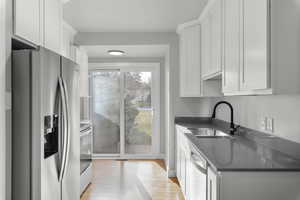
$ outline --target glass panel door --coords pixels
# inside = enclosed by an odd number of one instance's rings
[[[147,66],[139,66],[137,63],[136,66],[112,67],[103,66],[101,70],[90,71],[91,79],[92,108],[94,132],[93,141],[93,154],[96,156],[119,156],[123,158],[132,158],[144,156],[146,158],[149,156],[160,154],[160,82],[159,65],[150,64]]]
[[[125,121],[124,125],[125,131],[125,154],[152,154],[152,143],[153,121],[152,91],[152,72],[124,72],[124,115]]]
[[[93,150],[94,154],[119,154],[120,152],[120,92],[121,87],[120,84],[120,71],[112,70],[99,70],[91,73],[92,77],[92,81],[93,103],[93,124],[94,128],[93,145]]]

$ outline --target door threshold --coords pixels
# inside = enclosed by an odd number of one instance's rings
[[[103,160],[132,160],[149,159],[149,160],[153,159],[157,159],[164,160],[165,159],[165,155],[164,154],[152,155],[121,155],[110,156],[106,155],[101,155],[97,154],[99,155],[93,155],[92,158],[94,160],[98,160],[96,159]]]

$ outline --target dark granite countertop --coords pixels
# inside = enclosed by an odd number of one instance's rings
[[[193,148],[197,150],[202,156],[206,158],[209,164],[217,171],[300,171],[300,144],[274,136],[272,137],[264,133],[242,127],[239,130],[237,134],[230,138],[226,138],[222,137],[218,138],[198,138],[191,133],[188,129],[191,128],[209,128],[222,131],[229,134],[229,124],[220,120],[212,120],[209,118],[200,118],[176,117],[175,124],[187,128],[185,134]]]

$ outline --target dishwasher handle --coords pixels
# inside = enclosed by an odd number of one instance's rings
[[[205,174],[207,174],[207,165],[206,161],[196,154],[192,152],[191,153],[191,159],[190,159],[192,164],[202,173]]]

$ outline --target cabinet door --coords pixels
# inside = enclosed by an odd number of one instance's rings
[[[191,175],[190,169],[191,171],[190,165],[191,165],[190,161],[191,163],[190,159],[190,155],[185,154],[186,158],[185,156],[186,159],[184,160],[186,161],[185,164],[186,164],[185,166],[186,170],[185,185],[185,198],[188,200],[190,200],[190,196],[191,182],[191,178],[190,173]]]
[[[43,0],[45,1],[44,6],[44,46],[49,49],[55,52],[60,54],[61,52],[61,48],[62,28],[62,4],[61,0]]]
[[[207,200],[218,200],[218,193],[217,176],[213,170],[209,167],[208,166],[207,177],[208,175],[207,180]]]
[[[180,91],[181,97],[201,97],[201,86],[200,88],[201,81],[201,77],[200,54],[200,25],[196,25],[187,28],[182,32],[180,42],[181,65],[180,66]]]
[[[177,147],[177,158],[176,163],[177,161],[176,168],[176,173],[178,181],[182,180],[181,179],[181,154],[180,149],[181,148]]]
[[[179,128],[176,128],[176,175],[179,181],[180,179],[180,171],[181,173],[180,166],[181,162],[180,157],[180,137],[179,137],[180,135]]]
[[[189,37],[188,42],[188,71],[187,81],[188,83],[188,96],[195,97],[200,97],[201,95],[201,70],[200,55],[201,51],[200,50],[201,46],[200,41],[200,25],[195,25],[197,26],[190,27],[188,30],[189,35],[187,36]]]
[[[187,87],[187,82],[186,84],[187,78],[187,55],[188,57],[187,50],[187,32],[185,31],[183,31],[180,36],[180,71],[179,69],[180,76],[180,96],[183,97],[184,97],[186,93],[188,88]]]
[[[243,66],[241,72],[241,89],[246,90],[267,89],[269,85],[268,74],[269,70],[268,61],[268,35],[268,0],[243,0],[244,29],[243,36],[244,45],[244,49],[243,58],[244,56]]]
[[[83,97],[88,97],[89,95],[89,86],[88,69],[88,57],[86,53],[86,52],[83,51],[81,56],[80,71],[80,96]]]
[[[223,0],[224,10],[224,54],[223,77],[223,93],[230,92],[237,92],[239,89],[239,80],[240,58],[240,30],[241,8],[240,0]]]
[[[186,194],[186,160],[185,155],[183,150],[181,148],[181,153],[180,158],[181,156],[180,160],[181,158],[180,168],[181,172],[180,173],[181,183],[180,181],[181,187],[183,194]]]
[[[211,63],[210,55],[211,53],[211,47],[210,43],[211,33],[210,22],[209,17],[207,17],[202,21],[201,26],[201,63],[202,73],[202,77],[209,74],[210,71],[209,71]]]
[[[40,43],[40,0],[14,0],[14,34],[24,39],[37,45],[41,44]]]
[[[211,26],[211,59],[210,74],[213,74],[221,71],[222,47],[222,20],[221,16],[222,18],[221,12],[222,14],[221,4],[221,0],[216,0],[212,8],[211,13],[211,22],[210,20]]]
[[[63,27],[62,34],[61,50],[61,54],[67,58],[70,58],[71,60],[71,43],[72,37],[68,30],[67,29]]]

